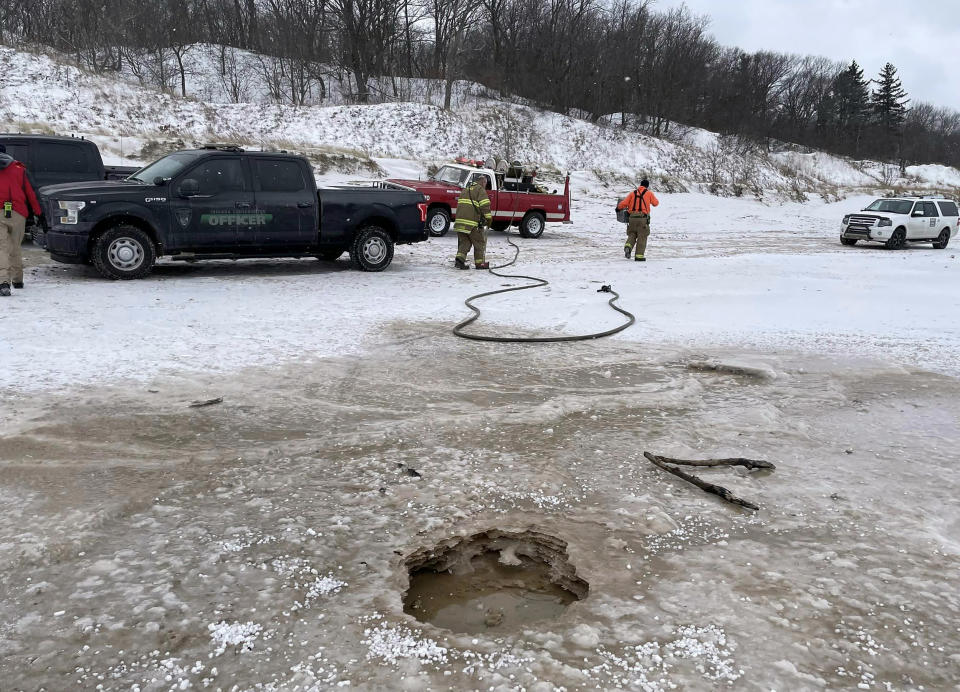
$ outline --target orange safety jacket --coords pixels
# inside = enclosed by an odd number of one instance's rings
[[[617,205],[617,210],[627,209],[632,214],[650,214],[651,206],[659,206],[659,201],[653,192],[646,188],[641,186],[629,193],[626,198]]]

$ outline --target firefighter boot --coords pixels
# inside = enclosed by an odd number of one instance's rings
[[[468,269],[468,266],[462,257],[455,257],[455,265],[457,269],[466,270]]]
[[[625,258],[629,259],[631,254],[632,249],[632,245],[625,245],[624,250],[624,254]]]
[[[20,282],[13,282],[11,286],[15,289],[23,289],[24,285],[22,281]]]
[[[0,295],[5,297],[11,295],[10,288],[9,284],[5,283],[0,283]]]
[[[481,261],[483,262],[477,262],[475,265],[476,269],[489,269],[489,262],[485,261]]]
[[[644,255],[640,254],[639,254],[634,258],[636,262],[645,262],[646,260]]]

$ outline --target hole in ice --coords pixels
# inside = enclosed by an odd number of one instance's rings
[[[565,541],[536,531],[514,532],[491,530],[473,536],[451,538],[434,547],[418,550],[405,560],[409,575],[409,587],[404,598],[404,611],[421,621],[443,628],[466,633],[498,633],[519,630],[531,623],[558,617],[570,603],[586,598],[590,585],[578,576],[567,555]]]

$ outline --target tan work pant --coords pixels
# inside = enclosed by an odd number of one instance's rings
[[[485,251],[487,238],[485,229],[478,227],[469,232],[465,231],[457,230],[458,238],[458,251],[456,257],[465,260],[471,248],[473,248],[475,265],[483,262],[485,257]]]
[[[635,255],[640,257],[644,255],[650,231],[650,218],[649,214],[631,214],[628,222],[626,248],[633,248],[635,245]]]
[[[6,218],[4,212],[0,209],[0,283],[23,283],[23,264],[21,246],[24,237],[26,219],[15,211],[11,211],[11,218]]]

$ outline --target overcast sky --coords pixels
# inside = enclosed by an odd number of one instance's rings
[[[960,0],[654,0],[655,8],[662,10],[685,5],[695,14],[710,16],[710,32],[723,45],[739,47],[747,51],[768,50],[806,55],[821,55],[847,63],[855,59],[863,67],[866,79],[874,78],[888,60],[896,66],[904,87],[911,98],[960,110]]]

